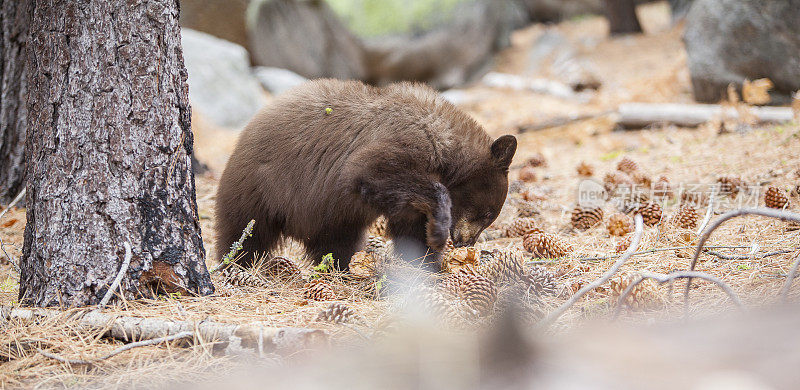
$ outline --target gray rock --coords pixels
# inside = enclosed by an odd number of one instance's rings
[[[800,89],[800,0],[696,0],[689,10],[684,38],[695,99],[701,102],[714,102],[725,98],[728,84],[740,86],[745,79],[769,78],[774,84],[775,97],[779,102],[787,99],[790,93]]]
[[[277,95],[289,89],[293,88],[306,82],[308,79],[289,70],[279,68],[258,66],[254,68],[254,74],[264,88],[269,92]]]
[[[188,72],[189,98],[193,109],[201,113],[211,121],[220,126],[235,128],[243,127],[265,102],[263,91],[257,79],[252,75],[246,50],[242,47],[233,43],[219,39],[207,34],[184,28],[181,33],[184,60]]]
[[[363,79],[366,73],[363,61],[363,50],[360,40],[347,29],[324,1],[276,0],[253,0],[247,9],[247,28],[253,62],[258,65],[288,69],[308,78],[329,77],[343,79]]]

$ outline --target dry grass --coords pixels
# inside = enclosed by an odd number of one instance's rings
[[[604,223],[580,234],[569,229],[569,211],[574,203],[579,178],[575,170],[580,160],[593,164],[598,180],[624,156],[634,159],[654,180],[663,174],[673,183],[713,183],[718,175],[736,174],[749,183],[785,187],[798,184],[800,164],[800,125],[754,127],[743,133],[718,134],[718,127],[710,125],[695,129],[662,127],[639,131],[614,131],[612,118],[602,117],[565,126],[521,135],[514,167],[539,151],[548,159],[548,166],[536,169],[540,180],[531,186],[547,196],[537,204],[542,213],[536,218],[544,229],[569,241],[575,251],[569,258],[553,260],[543,265],[558,275],[558,296],[544,299],[540,307],[545,313],[564,301],[579,288],[600,276],[614,260],[583,262],[578,257],[611,255],[619,238],[609,236]],[[669,28],[658,15],[659,8],[645,8],[645,36],[609,40],[604,37],[604,23],[597,17],[556,26],[596,65],[605,85],[589,104],[564,101],[547,96],[474,87],[470,91],[481,98],[465,107],[495,135],[511,132],[518,126],[568,114],[600,112],[614,107],[619,101],[686,101],[689,88],[678,28]],[[213,356],[206,344],[187,349],[166,345],[135,349],[92,366],[72,366],[47,359],[29,347],[33,345],[70,358],[91,358],[115,349],[120,343],[78,330],[66,316],[36,323],[9,323],[1,326],[0,344],[0,388],[43,386],[117,387],[138,386],[183,378],[199,381],[232,368],[236,362],[228,358]],[[241,323],[261,321],[274,326],[318,327],[329,331],[335,343],[345,343],[360,337],[351,327],[316,322],[316,315],[330,303],[304,299],[301,284],[278,284],[268,289],[226,286],[218,282],[217,294],[209,297],[186,297],[120,302],[106,310],[123,315],[171,318],[179,320]],[[745,254],[756,244],[758,253],[790,249],[796,252],[757,259],[723,260],[703,254],[697,269],[725,280],[749,307],[775,302],[791,262],[800,245],[800,230],[788,231],[786,223],[755,216],[732,220],[716,231],[708,245],[749,247],[722,251]],[[211,128],[194,118],[201,160],[209,161],[213,172],[197,179],[197,197],[206,250],[214,254],[213,209],[216,180],[236,134]],[[335,274],[326,278],[334,287],[338,300],[345,302],[365,320],[361,332],[392,330],[401,298],[371,299],[346,275]],[[670,286],[651,286],[655,309],[623,313],[623,321],[674,320],[682,317],[682,292],[685,280]],[[613,293],[607,285],[590,293],[556,323],[556,329],[567,329],[590,318],[607,316],[614,308]],[[620,271],[627,276],[641,270],[663,273],[688,269],[691,258],[681,257],[673,250],[634,256]],[[701,281],[693,283],[691,314],[696,316],[731,310],[726,295],[710,284]],[[24,210],[12,210],[0,223],[0,236],[10,256],[20,257],[25,219]],[[501,55],[498,66],[501,71],[516,72],[527,48],[543,30],[534,26],[514,36],[515,46]],[[677,246],[675,229],[664,223],[645,230],[640,250]],[[0,305],[15,304],[19,278],[4,259],[0,266]],[[305,277],[313,272],[302,260],[302,247],[288,243],[282,253],[302,264]],[[480,248],[521,248],[521,238],[481,242]],[[674,200],[665,207],[665,220],[678,211]],[[435,277],[413,268],[410,273],[418,280]],[[513,216],[513,210],[505,210],[500,224]],[[800,200],[796,197],[789,199],[796,211]],[[800,292],[796,287],[790,295],[796,301]],[[606,206],[606,220],[614,210]],[[743,193],[735,201],[746,199]],[[733,206],[721,206],[718,212]]]

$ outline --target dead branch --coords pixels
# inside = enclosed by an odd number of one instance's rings
[[[758,215],[785,220],[800,222],[800,214],[765,208],[747,208],[731,211],[726,213],[707,227],[700,236],[691,262],[690,271],[694,271],[700,254],[703,250],[703,248],[711,233],[728,220],[739,216],[748,215]],[[691,287],[692,277],[689,275],[684,295],[684,301],[686,313],[688,314],[688,303],[690,287]]]
[[[539,325],[542,328],[546,328],[556,320],[580,299],[583,295],[607,282],[624,264],[627,259],[631,257],[638,247],[643,233],[643,220],[641,215],[637,214],[634,218],[635,222],[635,231],[630,246],[614,264],[598,279],[582,288],[567,301],[541,321]]]
[[[650,272],[642,272],[636,280],[628,285],[626,289],[621,294],[618,300],[617,305],[613,314],[613,319],[617,318],[626,299],[636,287],[646,279],[652,279],[661,284],[681,278],[697,278],[709,281],[717,285],[726,293],[737,308],[743,311],[743,305],[741,301],[732,289],[720,279],[706,273],[694,271],[677,271],[666,275]]]
[[[660,123],[671,123],[679,126],[690,127],[695,127],[716,118],[738,119],[741,115],[734,107],[724,107],[720,105],[698,104],[662,104],[640,103],[623,103],[618,108],[619,117],[618,124],[624,127],[639,128]],[[787,107],[746,107],[751,116],[760,122],[782,123],[791,121],[793,117],[792,109]]]
[[[205,342],[213,343],[215,352],[227,355],[258,354],[260,345],[264,353],[290,354],[302,350],[326,346],[328,342],[328,335],[325,331],[316,329],[285,327],[271,327],[260,323],[240,324],[230,324],[205,321],[198,322],[180,321],[158,318],[127,317],[104,313],[99,310],[83,311],[68,313],[59,310],[35,308],[19,308],[0,306],[0,321],[16,320],[25,321],[66,315],[68,320],[76,321],[79,327],[86,330],[104,332],[104,336],[128,342],[134,340],[151,340],[180,334],[184,332],[194,332],[194,344]]]
[[[75,359],[69,359],[35,348],[37,352],[43,355],[43,356],[69,364],[84,365],[90,365],[108,359],[121,353],[135,348],[154,345],[189,337],[193,337],[195,333],[186,331],[174,335],[136,342],[130,343],[118,348],[107,354],[100,357],[89,360]]]
[[[565,99],[587,100],[581,94],[575,93],[571,87],[558,81],[540,78],[532,78],[511,74],[495,72],[489,72],[483,77],[481,81],[484,85],[495,88],[505,88],[522,91],[527,90],[537,93],[550,95]]]
[[[792,284],[794,278],[795,278],[797,270],[800,265],[800,251],[795,257],[795,260],[787,276],[787,279],[781,291],[781,298],[782,302],[786,302],[788,298],[788,294]]]
[[[759,259],[781,254],[791,253],[794,250],[781,250],[759,254],[735,255],[730,255],[714,251],[710,251],[706,250],[704,253],[715,256],[723,260],[736,260],[755,259]]]
[[[109,289],[104,296],[98,306],[102,309],[106,306],[112,296],[120,284],[122,279],[127,271],[131,260],[132,254],[131,246],[129,242],[125,242],[124,245],[125,251],[125,255],[123,263],[119,271],[111,285]]]
[[[694,246],[673,246],[675,247],[655,248],[636,252],[631,255],[634,256],[659,252],[687,249],[694,249]],[[606,260],[622,256],[622,254],[614,254],[614,255],[591,257],[586,257],[577,259],[582,262],[589,262]],[[709,246],[704,248],[704,251],[708,249],[735,249],[748,248],[751,246],[743,246]],[[542,261],[540,262],[529,262],[526,264],[545,264],[551,261]]]
[[[520,133],[543,130],[546,129],[568,125],[574,123],[606,116],[613,113],[613,111],[605,111],[593,114],[575,115],[564,116],[555,118],[538,123],[530,124],[525,124],[517,126],[517,131]]]
[[[0,213],[0,219],[12,208],[20,201],[25,194],[26,192],[26,188],[23,188],[20,192],[5,209],[1,212]]]

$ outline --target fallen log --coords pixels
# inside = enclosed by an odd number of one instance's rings
[[[13,320],[28,321],[63,316],[65,321],[75,321],[80,328],[92,331],[105,331],[104,336],[127,342],[157,339],[193,331],[192,344],[213,343],[213,352],[225,355],[261,355],[272,353],[287,355],[303,350],[326,347],[328,343],[328,335],[324,330],[303,328],[266,326],[260,323],[240,324],[230,324],[207,321],[194,322],[184,321],[175,321],[167,319],[120,316],[103,312],[99,310],[67,312],[53,309],[27,308],[0,306],[0,327],[5,322]]]
[[[633,128],[639,128],[657,124],[668,123],[684,127],[695,127],[714,119],[725,119],[736,120],[740,118],[740,112],[735,108],[709,104],[662,104],[640,103],[623,103],[618,108],[618,124],[624,127]],[[747,110],[747,114],[759,122],[781,123],[791,121],[793,117],[792,109],[787,107],[740,107],[741,110]]]

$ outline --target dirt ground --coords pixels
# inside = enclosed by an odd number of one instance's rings
[[[800,124],[740,126],[726,132],[717,120],[694,129],[663,125],[637,130],[616,129],[613,114],[604,114],[623,102],[691,102],[691,89],[681,37],[682,26],[671,26],[666,2],[639,7],[645,34],[608,39],[606,21],[599,17],[588,17],[550,26],[535,25],[514,33],[511,46],[497,57],[493,70],[535,77],[549,77],[544,71],[529,72],[526,56],[539,37],[549,31],[562,34],[596,73],[602,85],[586,102],[521,91],[491,88],[478,84],[464,89],[470,99],[461,106],[483,124],[492,136],[514,133],[520,142],[510,176],[515,179],[527,160],[541,152],[547,165],[535,168],[536,180],[528,184],[540,214],[535,217],[539,226],[572,246],[572,252],[565,258],[536,263],[556,275],[557,294],[540,299],[541,310],[546,313],[567,300],[577,289],[596,279],[612,265],[613,259],[581,261],[580,257],[612,256],[620,239],[609,235],[605,222],[581,233],[569,227],[580,177],[575,168],[583,161],[593,166],[593,178],[602,181],[624,156],[637,162],[641,171],[654,180],[664,175],[675,189],[696,184],[714,184],[719,176],[739,176],[753,188],[734,197],[723,198],[713,209],[714,216],[741,205],[764,206],[763,191],[769,186],[779,187],[790,199],[789,209],[798,210],[800,199],[786,190],[800,184]],[[92,366],[72,366],[51,360],[34,352],[9,360],[0,352],[0,387],[126,386],[177,375],[204,378],[231,367],[231,359],[215,357],[199,348],[179,349],[155,345],[124,353]],[[748,308],[775,302],[800,245],[800,230],[794,230],[788,223],[760,217],[743,217],[728,222],[714,233],[707,245],[722,247],[717,252],[741,257],[733,260],[702,253],[697,269],[717,277],[729,285]],[[317,314],[331,303],[305,299],[300,288],[286,286],[268,289],[219,285],[217,295],[200,298],[185,297],[121,303],[110,309],[126,315],[242,323],[261,320],[275,326],[319,327],[330,332],[335,345],[359,338],[357,329],[316,321]],[[235,131],[211,127],[198,112],[193,119],[198,157],[212,168],[210,172],[197,178],[197,197],[206,250],[214,254],[213,225],[216,182],[237,136]],[[100,355],[121,345],[93,335],[82,335],[66,321],[49,323],[5,325],[0,341],[7,346],[22,338],[48,340],[49,350],[65,356],[84,358]],[[676,321],[683,311],[683,280],[670,285],[646,284],[650,305],[642,310],[623,309],[623,322]],[[337,299],[345,302],[366,320],[363,329],[373,332],[389,329],[395,306],[391,299],[370,299],[343,280],[334,282]],[[607,285],[589,293],[556,322],[556,330],[566,331],[589,319],[607,316],[616,308],[611,289]],[[631,258],[620,271],[622,276],[644,271],[662,273],[689,269],[690,259],[673,250],[650,252]],[[645,229],[640,251],[686,245],[679,238],[682,231],[666,222],[677,212],[679,200],[671,199],[665,205],[663,222]],[[692,289],[690,314],[698,317],[733,310],[727,295],[711,283],[698,281]],[[24,210],[16,209],[0,220],[0,237],[9,256],[20,258],[25,220]],[[0,251],[0,305],[16,305],[19,278]],[[595,114],[593,118],[547,129],[518,133],[518,129],[560,117]],[[511,248],[525,254],[521,238],[501,238],[477,244],[479,248]],[[497,225],[509,222],[514,211],[505,210]],[[301,264],[297,247],[286,252]],[[605,220],[616,211],[609,204],[605,208]],[[800,287],[790,292],[791,299],[800,298]],[[302,264],[303,274],[311,274],[310,265]],[[218,259],[208,258],[208,266],[216,265]],[[784,253],[761,257],[776,250]],[[699,209],[702,220],[706,207]]]

